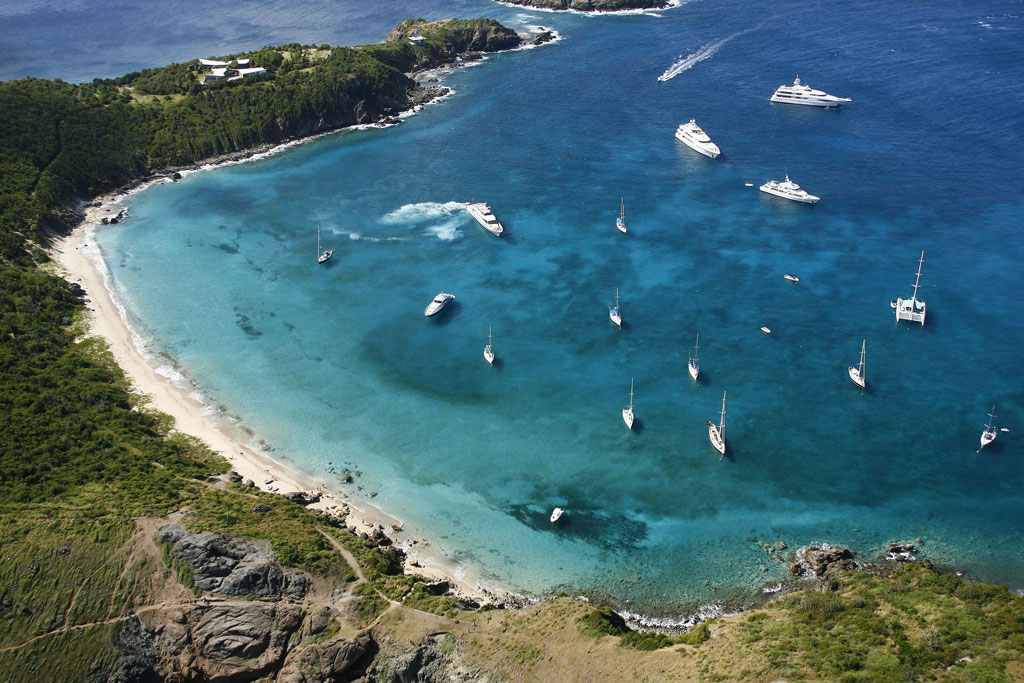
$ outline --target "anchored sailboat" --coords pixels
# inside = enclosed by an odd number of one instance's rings
[[[616,219],[616,226],[619,231],[623,233],[627,233],[627,229],[625,221],[624,206],[624,198],[620,200],[620,215]]]
[[[896,311],[896,321],[905,320],[919,322],[923,325],[925,321],[926,311],[926,305],[924,301],[919,301],[917,298],[920,277],[923,264],[923,257],[924,251],[922,250],[916,277],[913,296],[909,299],[899,298],[889,303]]]
[[[616,324],[621,329],[622,325],[622,321],[619,304],[619,299],[618,288],[616,288],[616,295],[615,299],[616,303],[613,307],[609,307],[609,316],[612,322]]]
[[[724,421],[726,397],[726,392],[723,390],[723,397],[721,414],[720,418],[720,422],[717,426],[709,420],[705,422],[708,427],[709,438],[713,446],[724,456],[726,449],[724,434],[724,429],[725,425]]]
[[[862,341],[859,365],[855,367],[852,366],[848,367],[848,371],[850,378],[855,384],[864,389],[866,384],[865,367],[865,355],[866,339]]]
[[[981,449],[993,442],[996,438],[998,433],[992,422],[995,417],[994,404],[989,415],[989,420],[984,431],[980,439],[980,446],[977,452],[980,452]]]
[[[634,420],[633,409],[633,398],[634,394],[633,387],[633,380],[631,377],[630,403],[628,407],[622,410],[622,416],[627,428],[632,429]]]
[[[318,246],[317,244],[318,264],[322,264],[329,260],[333,255],[335,249],[329,249],[322,252],[321,235],[320,227],[318,224],[317,230]]]
[[[693,380],[696,381],[699,374],[699,361],[698,357],[699,343],[699,334],[698,332],[696,339],[693,355],[689,358],[688,365],[688,371]]]
[[[491,329],[489,325],[488,343],[485,347],[483,354],[486,361],[492,366],[494,361],[495,356],[493,350]]]

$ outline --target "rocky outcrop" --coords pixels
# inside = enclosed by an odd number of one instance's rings
[[[797,558],[790,568],[791,573],[796,576],[811,575],[817,577],[830,577],[837,573],[857,568],[853,551],[848,548],[823,544],[819,546],[811,546],[797,552]]]
[[[385,43],[408,42],[414,37],[418,42],[406,50],[407,58],[393,65],[405,72],[423,70],[454,61],[458,57],[477,52],[496,52],[516,48],[524,41],[516,32],[491,19],[459,20],[453,19],[435,22],[428,22],[422,19],[409,19],[398,24],[385,39]]]
[[[430,681],[456,682],[461,681],[478,681],[482,679],[481,673],[470,668],[462,663],[458,653],[458,641],[455,635],[445,632],[429,634],[414,648],[403,647],[388,640],[380,644],[380,651],[366,672],[366,679],[391,683],[410,683]]]
[[[118,641],[131,646],[134,680],[145,679],[144,670],[164,680],[198,680],[232,683],[256,680],[280,669],[288,651],[290,641],[301,626],[303,614],[300,608],[286,603],[233,602],[218,604],[200,604],[151,610],[141,613],[123,627],[118,635]]]
[[[369,635],[362,634],[354,638],[337,637],[322,643],[315,643],[296,652],[288,661],[278,675],[276,680],[282,683],[311,683],[347,679],[346,672],[351,672],[354,667],[373,646],[373,642]]]
[[[201,590],[230,595],[302,598],[305,594],[309,580],[301,571],[283,568],[276,563],[269,541],[210,533],[189,534],[179,525],[171,525],[161,530],[160,541],[175,543],[174,556],[191,570],[196,588]]]
[[[570,10],[584,12],[610,12],[643,9],[661,9],[669,7],[670,3],[666,0],[501,0],[506,3],[553,10]]]

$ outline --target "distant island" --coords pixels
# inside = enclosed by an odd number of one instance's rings
[[[279,495],[233,469],[236,453],[204,443],[157,409],[124,375],[108,342],[93,333],[104,287],[69,282],[51,257],[72,244],[62,240],[99,196],[183,168],[354,125],[382,122],[441,93],[407,75],[478,53],[517,48],[525,39],[491,19],[430,21],[402,21],[382,44],[353,47],[285,45],[162,67],[79,85],[33,78],[0,83],[0,393],[0,666],[6,680],[170,681],[242,681],[660,680],[757,680],[822,678],[832,680],[1009,680],[1024,673],[1024,599],[1001,586],[968,581],[921,558],[914,544],[893,545],[881,559],[830,546],[788,550],[783,543],[762,544],[764,561],[787,561],[793,581],[763,589],[760,603],[731,605],[717,618],[680,624],[630,621],[600,601],[562,594],[531,601],[481,588],[466,593],[455,578],[433,575],[393,546],[402,526],[367,525],[344,500],[271,474],[286,489]]]
[[[499,0],[505,4],[519,5],[558,11],[603,12],[613,12],[643,9],[664,9],[670,7],[674,4],[666,0]]]

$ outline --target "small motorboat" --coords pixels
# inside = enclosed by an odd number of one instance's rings
[[[895,309],[897,306],[898,305],[896,300],[891,300],[890,303],[891,308]]]
[[[561,519],[565,512],[561,507],[555,507],[550,516],[550,523],[556,523]]]
[[[771,334],[771,329],[766,326],[764,326],[760,327],[760,329],[763,333],[767,335]]]
[[[426,308],[424,314],[427,317],[435,315],[445,308],[455,297],[453,294],[447,293],[442,291],[437,294],[432,301]]]
[[[795,283],[800,281],[799,277],[796,276],[791,274],[787,273],[783,275],[784,279]]]

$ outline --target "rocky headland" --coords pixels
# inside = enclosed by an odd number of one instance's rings
[[[600,12],[616,12],[646,9],[663,9],[673,6],[668,0],[499,0],[504,4],[517,5],[557,11]]]

